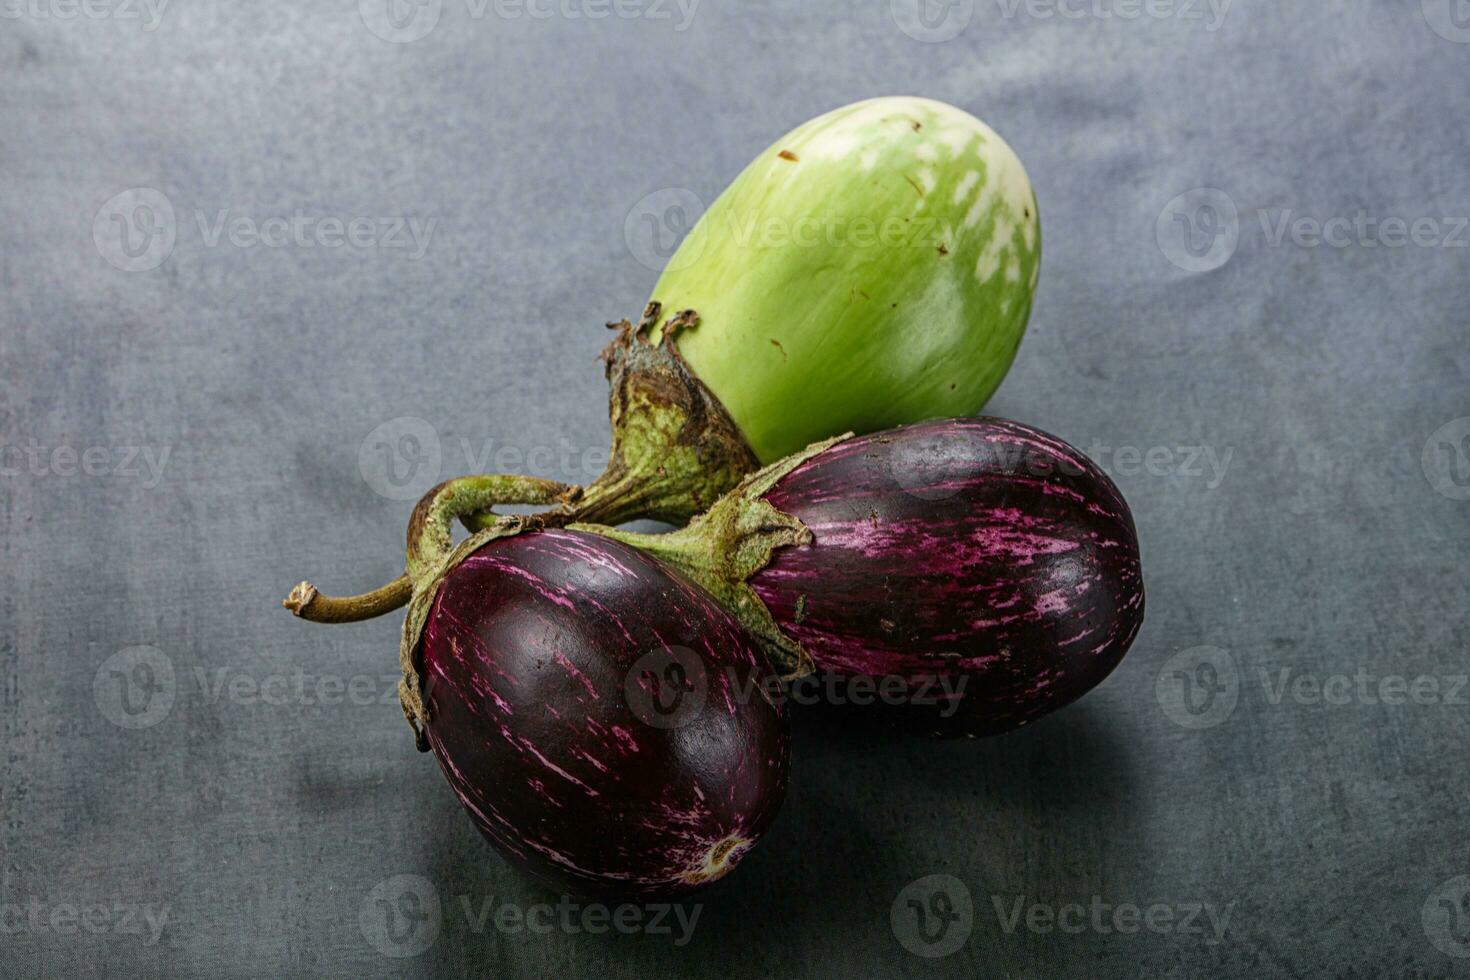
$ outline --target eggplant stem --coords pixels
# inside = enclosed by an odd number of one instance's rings
[[[428,492],[415,508],[410,523],[408,545],[410,571],[427,569],[449,552],[452,536],[450,524],[457,517],[471,533],[482,529],[498,519],[492,508],[502,504],[559,505],[543,517],[551,521],[580,495],[582,488],[533,477],[489,474],[458,478],[441,484]],[[376,618],[405,606],[411,600],[414,579],[407,572],[387,584],[364,594],[344,597],[326,596],[307,580],[294,587],[282,605],[300,618],[319,623],[350,623]]]
[[[308,581],[299,582],[282,604],[300,618],[319,623],[342,623],[362,621],[384,615],[405,605],[411,596],[412,588],[408,576],[404,575],[368,593],[345,597],[335,597],[322,594]]]
[[[555,505],[556,509],[540,518],[553,517],[580,496],[583,488],[536,477],[498,474],[481,474],[449,480],[430,490],[416,505],[409,523],[407,541],[408,576],[414,584],[431,575],[436,567],[450,552],[453,546],[452,523],[459,518],[470,530],[476,530],[495,517],[493,507],[504,504]]]

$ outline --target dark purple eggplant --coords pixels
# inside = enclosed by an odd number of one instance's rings
[[[634,548],[597,535],[549,528],[540,517],[493,516],[491,507],[511,501],[536,505],[563,503],[577,489],[535,477],[488,475],[451,480],[431,490],[416,506],[408,529],[407,596],[389,588],[361,597],[331,598],[302,581],[284,602],[298,616],[324,622],[350,622],[409,605],[400,650],[400,700],[421,751],[433,751],[448,781],[481,832],[512,864],[558,887],[606,898],[675,896],[700,887],[728,873],[768,830],[784,798],[789,764],[789,721],[762,649],[735,618],[695,583]],[[476,534],[454,546],[452,523],[474,518]]]
[[[757,646],[736,621],[697,586],[633,548],[591,534],[546,529],[492,540],[459,562],[443,581],[423,629],[420,672],[425,710],[424,733],[449,782],[479,829],[508,860],[541,878],[583,893],[652,896],[679,894],[713,880],[730,870],[769,828],[784,796],[788,769],[788,725],[783,707],[764,695],[768,670]]]
[[[662,536],[603,531],[654,553],[703,584],[765,640],[774,663],[790,675],[812,666],[828,676],[821,689],[850,704],[866,700],[882,718],[941,735],[989,735],[1015,729],[1075,700],[1101,682],[1119,663],[1142,625],[1144,598],[1137,538],[1131,514],[1116,486],[1094,463],[1068,444],[1029,426],[990,417],[926,422],[818,446],[751,477],[688,528]]]

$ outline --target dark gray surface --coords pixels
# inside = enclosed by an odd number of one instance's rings
[[[512,19],[447,0],[432,34],[407,44],[380,40],[353,3],[173,3],[152,31],[145,6],[67,20],[61,0],[28,0],[0,22],[0,487],[4,769],[0,781],[0,974],[8,976],[863,976],[1448,975],[1470,971],[1465,749],[1470,733],[1466,656],[1470,364],[1465,247],[1276,244],[1269,229],[1283,214],[1435,220],[1438,235],[1470,242],[1470,51],[1445,2],[1233,2],[1218,25],[1206,4],[1127,19],[1128,0],[1056,8],[978,0],[962,33],[939,44],[909,37],[886,3],[702,3],[683,17]],[[1144,548],[1149,617],[1131,656],[1097,692],[1031,730],[982,743],[938,744],[849,733],[802,714],[792,792],[773,836],[706,900],[692,939],[476,929],[462,908],[556,901],[500,864],[412,740],[391,694],[398,618],[334,629],[293,621],[278,599],[303,574],[336,591],[368,588],[397,572],[411,487],[478,467],[467,453],[549,450],[517,467],[573,480],[591,477],[606,446],[601,321],[637,312],[656,275],[637,259],[640,200],[676,188],[708,201],[766,143],[809,116],[864,96],[923,93],[967,107],[1001,130],[1027,163],[1044,213],[1045,257],[1037,307],[1018,361],[990,409],[1049,429],[1097,455],[1132,502]],[[405,217],[436,222],[426,250],[208,244],[220,210],[232,217]],[[975,907],[965,944],[940,959],[908,952],[889,917],[907,884],[934,874],[958,878]],[[1069,903],[1229,909],[1222,937],[1160,928],[1125,935],[1065,912],[1077,934],[1006,927],[1017,897],[1059,913]],[[110,199],[133,188],[155,188],[174,210],[174,247],[155,269],[130,272],[117,240]],[[1224,191],[1238,211],[1238,248],[1192,263],[1169,202],[1201,186]],[[405,904],[403,883],[439,897],[438,931],[384,935],[380,897]],[[277,686],[299,669],[342,683],[360,674],[364,704],[319,704]],[[402,494],[383,480],[379,450],[432,449]],[[1281,670],[1319,682],[1364,675],[1319,704]],[[1204,656],[1217,671],[1216,701],[1182,685]],[[1188,466],[1185,447],[1207,447],[1226,467]],[[1400,677],[1409,703],[1384,705],[1374,692]],[[1151,467],[1114,448],[1155,449]],[[167,914],[155,941],[143,913]]]

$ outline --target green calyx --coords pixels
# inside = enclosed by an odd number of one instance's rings
[[[664,317],[660,303],[650,303],[636,326],[625,320],[607,325],[618,333],[602,354],[610,387],[609,404],[612,443],[608,467],[567,510],[565,519],[613,525],[647,517],[680,526],[704,510],[760,464],[722,405],[685,363],[678,344],[695,333],[701,317],[691,308]],[[653,325],[664,323],[657,339],[650,336]]]
[[[708,510],[681,529],[662,534],[641,534],[589,523],[571,523],[567,528],[595,533],[629,544],[675,568],[706,590],[762,644],[772,669],[785,678],[799,677],[812,671],[811,656],[776,624],[767,608],[746,581],[769,563],[777,548],[810,544],[813,533],[795,517],[780,512],[763,498],[778,481],[809,459],[849,437],[851,433],[819,442],[749,475]]]
[[[366,594],[342,597],[325,596],[309,582],[299,582],[282,604],[300,618],[327,623],[355,622],[379,616],[403,606],[422,591],[441,558],[452,548],[452,524],[456,518],[472,533],[507,527],[493,508],[504,503],[549,506],[535,517],[540,527],[559,527],[575,521],[616,524],[647,517],[682,526],[761,465],[720,403],[690,370],[680,354],[675,334],[698,326],[699,316],[690,309],[668,317],[658,339],[650,338],[651,327],[662,318],[659,304],[649,304],[637,326],[625,320],[607,325],[619,332],[602,354],[608,380],[612,445],[607,471],[585,488],[525,476],[485,474],[451,480],[429,491],[414,512],[409,531],[408,569],[404,575]]]
[[[762,152],[707,210],[670,260],[652,294],[667,310],[698,309],[702,325],[679,345],[688,364],[724,407],[761,462],[769,462],[838,431],[870,432],[930,418],[974,414],[1003,380],[1025,330],[1039,273],[1040,227],[1035,197],[1021,161],[995,132],[967,112],[933,100],[892,96],[845,106],[803,124]]]
[[[660,303],[649,303],[637,326],[626,320],[607,324],[618,333],[601,355],[610,387],[609,410],[612,443],[607,470],[584,488],[567,488],[556,508],[540,515],[550,527],[578,521],[611,525],[648,518],[681,526],[711,505],[761,464],[720,403],[691,371],[679,351],[679,339],[698,326],[701,318],[691,309],[663,318]],[[472,531],[492,526],[496,515],[463,512],[460,519]],[[650,336],[651,326],[663,319],[664,326],[657,341]]]

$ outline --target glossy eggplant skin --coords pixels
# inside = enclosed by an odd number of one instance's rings
[[[592,896],[655,897],[683,894],[723,875],[764,835],[785,796],[790,733],[784,707],[770,697],[764,660],[735,620],[698,587],[640,552],[616,541],[573,531],[549,530],[493,540],[456,567],[436,598],[421,647],[429,719],[425,733],[446,777],[480,830],[507,860],[558,888]]]
[[[920,423],[841,442],[799,465],[764,495],[776,509],[799,519],[814,533],[812,544],[778,548],[767,565],[747,580],[784,632],[804,646],[820,670],[848,679],[859,675],[888,683],[891,696],[872,700],[872,715],[939,735],[989,735],[1015,729],[1071,702],[1101,682],[1119,663],[1141,626],[1145,605],[1138,542],[1130,510],[1113,482],[1085,455],[1060,440],[1021,423],[992,418],[961,418]]]

